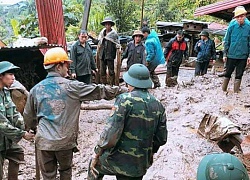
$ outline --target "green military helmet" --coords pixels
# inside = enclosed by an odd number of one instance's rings
[[[145,65],[141,64],[133,64],[129,69],[123,76],[124,81],[128,84],[134,87],[139,88],[147,89],[148,88],[152,88],[152,82],[150,78],[150,74],[148,69]]]
[[[249,177],[247,171],[244,166],[237,157],[234,156],[228,153],[213,153],[215,154],[210,154],[205,156],[201,161],[198,168],[197,173],[197,180],[249,180]]]
[[[0,64],[0,74],[1,74],[8,71],[12,70],[19,69],[19,67],[14,65],[14,64],[11,63],[7,61],[1,61]]]

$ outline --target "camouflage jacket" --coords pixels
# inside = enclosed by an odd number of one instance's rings
[[[9,149],[12,144],[12,143],[16,143],[21,140],[24,134],[25,134],[24,127],[24,123],[23,118],[20,113],[16,110],[16,107],[11,98],[9,90],[5,89],[0,90],[0,140],[0,151],[3,151]]]
[[[28,129],[36,129],[37,125],[37,130],[35,138],[37,149],[55,151],[73,149],[77,144],[77,139],[79,118],[81,102],[100,99],[112,99],[118,94],[120,94],[120,88],[116,86],[113,87],[101,85],[88,85],[78,81],[74,81],[61,77],[59,74],[50,72],[46,78],[31,89],[27,101],[23,114],[26,125]]]
[[[143,176],[146,172],[147,168],[149,168],[151,164],[151,159],[154,153],[158,150],[160,146],[166,143],[167,139],[167,130],[165,109],[159,101],[146,90],[140,89],[135,89],[131,92],[122,94],[117,97],[113,110],[101,135],[98,144],[94,150],[98,154],[102,153],[99,158],[101,165],[105,168],[111,169],[114,174],[119,174],[132,177],[136,177]]]

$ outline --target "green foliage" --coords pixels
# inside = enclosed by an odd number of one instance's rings
[[[14,32],[14,35],[17,36],[19,35],[18,30],[18,21],[16,19],[12,19],[10,20],[12,28]]]
[[[26,18],[20,20],[19,27],[19,32],[22,37],[28,37],[32,38],[40,36],[39,35],[39,31],[38,26],[39,28],[38,22],[38,18],[37,20],[36,14],[32,13],[34,14],[30,14],[26,16]]]
[[[130,0],[106,0],[106,4],[105,9],[106,14],[113,17],[115,19],[117,30],[118,32],[122,32],[131,31],[135,29],[140,26],[138,12],[135,11],[140,9],[139,8],[136,3]]]

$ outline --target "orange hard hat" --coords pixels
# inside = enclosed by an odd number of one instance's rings
[[[63,48],[59,47],[54,47],[56,48],[52,48],[47,51],[44,56],[44,61],[43,65],[45,66],[54,64],[68,62],[72,62],[72,60],[69,60],[68,56],[66,52]]]

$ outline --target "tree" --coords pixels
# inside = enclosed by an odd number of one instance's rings
[[[136,3],[130,0],[106,0],[106,4],[105,11],[107,15],[113,16],[114,19],[116,23],[117,31],[120,32],[124,32],[131,31],[135,29],[140,26],[140,22],[139,18],[140,18],[138,11],[140,9]]]

